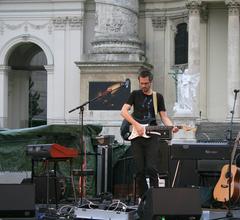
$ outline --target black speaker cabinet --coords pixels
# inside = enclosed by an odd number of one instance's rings
[[[161,219],[162,216],[167,220],[199,220],[202,214],[200,198],[200,193],[198,189],[194,188],[152,188],[147,191],[145,199],[144,198],[142,204],[143,220],[154,220]]]
[[[0,217],[3,218],[7,217],[8,218],[22,218],[27,219],[35,216],[35,185],[33,184],[0,184]]]
[[[65,179],[60,177],[56,177],[56,184],[55,182],[55,178],[50,176],[49,178],[46,176],[36,176],[33,178],[33,182],[35,185],[35,202],[38,204],[43,204],[48,203],[53,204],[58,202],[63,198],[63,194],[65,190]],[[30,183],[31,183],[31,179],[29,177],[21,182],[25,184]],[[55,193],[55,190],[57,190],[57,193]],[[56,200],[57,198],[57,202]]]

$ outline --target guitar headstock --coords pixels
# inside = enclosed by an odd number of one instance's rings
[[[238,145],[240,144],[240,131],[239,131],[235,140],[235,144]]]
[[[195,127],[188,126],[186,125],[182,125],[180,129],[183,129],[185,131],[191,131],[196,132],[197,128]]]

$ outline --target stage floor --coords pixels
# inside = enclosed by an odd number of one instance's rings
[[[219,219],[219,218],[224,220],[225,219],[232,219],[230,218],[223,218],[226,217],[227,211],[228,210],[218,209],[203,209],[203,211],[202,215],[201,220],[212,220]],[[240,220],[240,209],[236,210],[231,210],[231,214],[232,213],[234,218]]]
[[[87,212],[81,212],[81,206],[75,206],[71,205],[67,204],[69,205],[60,205],[58,211],[62,207],[66,206],[72,207],[74,210],[75,208],[74,215],[79,217],[74,218],[74,220],[83,219],[99,219],[110,220],[108,219],[117,220],[140,220],[137,214],[137,206],[128,206],[129,211],[127,215],[120,211],[114,211],[110,213],[108,210],[104,210],[99,208],[95,209],[90,206],[88,208],[84,207],[89,211]],[[227,210],[223,209],[202,209],[202,214],[200,220],[206,220],[229,219],[233,219],[231,218],[226,218]],[[240,209],[236,209],[234,210],[230,210],[233,215],[234,219],[238,219],[240,220]],[[66,219],[70,219],[65,216],[66,218],[61,217],[54,218],[50,218],[53,219],[59,220]],[[53,211],[54,207],[52,206],[51,210]],[[37,217],[36,215],[36,219],[38,219]],[[85,215],[81,214],[84,213]]]

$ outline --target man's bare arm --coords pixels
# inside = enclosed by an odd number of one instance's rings
[[[138,133],[140,137],[141,136],[144,134],[144,127],[139,123],[135,120],[129,112],[131,108],[131,105],[127,104],[124,104],[121,110],[121,116],[125,119],[131,124],[132,124],[132,125]]]
[[[165,126],[174,126],[172,121],[170,119],[167,114],[167,112],[163,111],[159,112],[159,113],[162,121]],[[177,127],[173,127],[173,130],[172,130],[174,133],[178,131],[179,129]]]

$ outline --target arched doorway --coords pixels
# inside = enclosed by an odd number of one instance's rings
[[[8,128],[20,128],[31,127],[39,125],[46,124],[47,112],[47,73],[43,65],[47,65],[47,59],[45,54],[43,50],[37,45],[28,41],[27,43],[20,43],[12,50],[8,60],[8,65],[11,69],[8,76]]]

